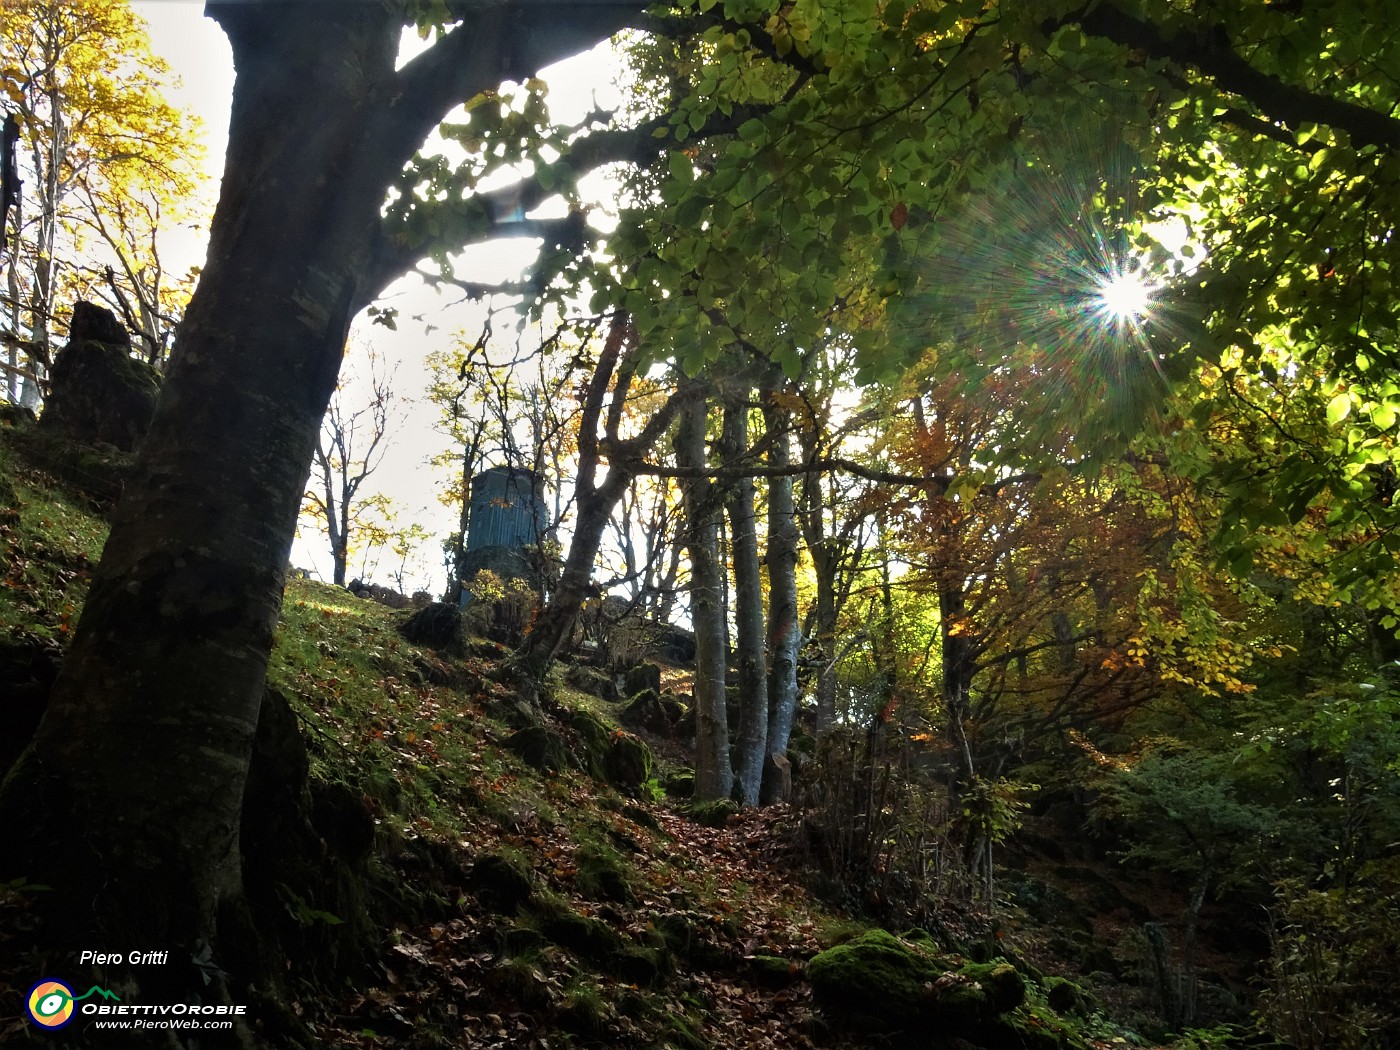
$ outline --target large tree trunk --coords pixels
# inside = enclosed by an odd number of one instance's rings
[[[628,8],[596,6],[519,9],[484,4],[478,16],[396,72],[402,5],[380,3],[319,4],[242,0],[208,5],[232,42],[236,71],[226,169],[204,274],[186,314],[153,422],[120,505],[73,642],[37,736],[0,787],[0,827],[6,828],[0,879],[22,877],[54,889],[41,897],[37,940],[50,950],[55,970],[81,983],[87,977],[147,1003],[233,998],[220,972],[232,928],[241,930],[239,814],[291,541],[322,414],[333,389],[351,317],[412,261],[411,251],[380,233],[386,189],[449,108],[479,91],[587,46],[616,29]],[[168,950],[167,966],[78,971],[79,950]],[[157,1033],[147,1045],[171,1045],[172,1033]]]
[[[0,792],[0,820],[8,830],[4,872],[55,887],[45,940],[63,955],[102,945],[168,949],[170,965],[105,972],[101,983],[133,990],[207,994],[193,958],[202,955],[217,966],[220,919],[240,896],[239,822],[244,786],[290,547],[310,461],[352,316],[365,297],[360,275],[368,270],[384,187],[376,178],[354,179],[360,79],[393,64],[393,50],[375,46],[379,7],[355,4],[355,15],[311,35],[305,12],[263,15],[276,44],[233,36],[239,71],[231,125],[227,174],[211,234],[209,262],[187,313],[156,414],[120,504],[80,622],[40,729]],[[296,77],[261,75],[260,62],[297,70]]]
[[[736,651],[740,708],[735,773],[738,781],[740,801],[747,805],[758,805],[767,740],[769,714],[764,629],[763,592],[755,515],[755,487],[751,478],[741,476],[728,485],[725,504],[731,530],[734,579]],[[747,390],[731,392],[724,405],[721,462],[722,467],[740,466],[748,449],[747,418]]]
[[[727,651],[725,636],[725,608],[722,598],[723,566],[719,557],[720,506],[710,481],[699,475],[683,480],[686,519],[685,534],[691,569],[690,580],[691,618],[696,638],[696,661],[692,696],[696,717],[695,796],[700,799],[728,798],[733,784],[725,694]],[[704,399],[699,399],[682,410],[674,445],[679,468],[701,472],[707,467],[705,450],[706,406]]]

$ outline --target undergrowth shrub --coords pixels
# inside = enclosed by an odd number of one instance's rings
[[[1400,1003],[1395,998],[1396,975],[1400,973],[1400,857],[1364,865],[1352,883],[1325,889],[1310,888],[1299,879],[1280,883],[1267,985],[1260,1001],[1260,1014],[1277,1034],[1301,1050],[1393,1050],[1400,1047]]]
[[[823,880],[825,891],[845,904],[862,908],[893,924],[925,923],[935,919],[940,905],[952,899],[969,900],[973,887],[958,839],[959,817],[944,786],[909,764],[902,749],[882,746],[878,733],[838,731],[824,737],[813,760],[805,768],[796,793],[802,843]]]
[[[538,595],[528,581],[512,577],[503,578],[491,569],[483,568],[467,583],[466,589],[472,600],[467,605],[466,620],[469,633],[478,634],[509,645],[518,644],[532,623],[538,610]]]

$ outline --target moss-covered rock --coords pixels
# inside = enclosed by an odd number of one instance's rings
[[[659,694],[661,687],[661,669],[656,663],[644,662],[628,669],[624,675],[623,688],[625,695],[632,696],[645,690],[649,690]]]
[[[506,739],[505,746],[519,757],[528,765],[541,772],[556,773],[572,767],[574,763],[569,747],[562,735],[547,726],[531,726],[519,730]]]
[[[959,975],[979,985],[988,1006],[993,1013],[1005,1013],[1017,1008],[1026,1000],[1026,987],[1023,978],[1014,966],[1004,960],[994,960],[987,963],[968,963],[958,970]]]
[[[6,403],[0,406],[0,428],[22,428],[35,426],[37,417],[33,410],[26,406]]]
[[[62,486],[90,500],[101,510],[108,508],[120,497],[135,456],[109,445],[91,445],[75,441],[59,433],[35,427],[26,427],[7,434],[8,441],[26,461],[60,482]]]
[[[999,1019],[1025,1002],[1025,982],[1015,967],[1001,959],[985,964],[967,964],[955,969],[939,957],[903,941],[882,930],[873,930],[815,956],[806,970],[819,1008],[834,1021],[856,1030],[884,1035],[901,1041],[918,1038],[932,1029],[949,1039],[966,1038],[976,1043],[997,1026]]]
[[[1043,985],[1048,1005],[1059,1014],[1072,1014],[1086,1018],[1100,1008],[1097,998],[1070,979],[1056,976],[1049,976],[1044,979]]]
[[[915,927],[901,934],[900,938],[904,941],[930,952],[938,951],[939,946],[932,934],[927,930]]]
[[[532,872],[521,860],[501,854],[488,854],[475,861],[469,876],[469,886],[483,905],[495,913],[506,915],[513,914],[520,905],[528,901],[535,893],[535,880]]]
[[[575,663],[567,666],[563,672],[564,680],[572,688],[610,702],[616,702],[622,698],[612,677],[602,671],[584,664]]]
[[[462,634],[462,613],[457,604],[434,602],[419,609],[410,615],[398,628],[400,634],[411,643],[441,650],[451,650],[460,645]]]
[[[640,739],[630,734],[619,732],[613,734],[610,740],[606,760],[606,778],[609,783],[621,790],[633,792],[639,789],[651,778],[654,762],[650,748]]]
[[[801,974],[801,966],[787,959],[777,956],[759,954],[745,958],[746,968],[753,983],[760,987],[775,990],[781,990],[794,984]]]
[[[75,305],[70,324],[70,339],[54,359],[49,378],[50,391],[38,426],[76,442],[109,444],[125,452],[136,450],[149,426],[160,389],[160,373],[149,363],[131,356],[131,340],[125,328],[108,309],[81,301]]]
[[[874,1033],[893,1034],[921,1026],[930,1012],[933,982],[943,975],[943,969],[884,930],[874,930],[816,955],[807,965],[807,976],[820,1009],[834,1018]]]
[[[685,768],[668,773],[662,781],[662,787],[667,797],[674,799],[688,799],[694,796],[695,782],[695,773],[693,769]]]
[[[719,828],[724,826],[730,817],[737,813],[739,809],[738,805],[730,799],[719,799],[715,800],[695,800],[685,807],[684,811],[693,821],[706,827]]]
[[[583,710],[570,712],[568,723],[574,735],[572,750],[579,766],[597,781],[608,781],[608,755],[611,747],[613,730],[594,714]]]
[[[658,736],[670,736],[674,731],[674,724],[671,711],[665,706],[659,693],[653,689],[643,689],[635,694],[622,710],[619,717],[625,725],[644,730]]]

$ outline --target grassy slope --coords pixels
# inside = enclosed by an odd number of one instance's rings
[[[512,699],[497,646],[476,641],[467,656],[450,661],[405,643],[393,629],[404,615],[312,581],[290,581],[269,682],[291,702],[307,746],[313,789],[332,785],[367,809],[374,821],[373,852],[362,868],[367,916],[377,936],[366,959],[336,967],[314,958],[288,958],[295,1012],[317,1046],[556,1047],[574,1045],[683,1047],[837,1047],[875,1044],[830,1029],[815,1009],[801,970],[812,955],[863,927],[813,900],[802,888],[802,859],[793,852],[792,815],[781,809],[733,817],[722,829],[703,828],[662,799],[652,783],[628,798],[576,769],[548,775],[531,770],[503,745],[512,730],[492,717]],[[61,644],[73,623],[105,531],[90,501],[22,462],[0,439],[0,505],[0,540],[0,645]],[[280,898],[291,925],[304,929],[307,954],[350,917],[315,907],[290,890]],[[1076,1022],[1083,1046],[1138,1045],[1102,1018]],[[495,864],[519,873],[528,899],[521,904],[484,875]],[[558,685],[554,694],[563,709],[584,708],[608,718],[610,705]],[[0,910],[22,906],[22,894],[0,888]],[[13,1019],[0,1017],[0,1037],[15,1029]],[[1037,1024],[1064,1024],[1042,1009]]]

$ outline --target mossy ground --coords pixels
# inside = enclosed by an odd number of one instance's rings
[[[818,1009],[804,968],[831,945],[879,935],[919,959],[933,979],[1000,989],[1006,974],[967,970],[967,960],[939,954],[929,939],[868,934],[862,922],[816,902],[805,890],[789,811],[725,812],[704,824],[663,798],[659,784],[676,778],[673,766],[652,767],[617,723],[618,705],[554,681],[547,722],[575,756],[552,771],[537,771],[505,745],[516,728],[493,717],[516,695],[504,649],[477,639],[453,660],[405,643],[394,630],[404,614],[306,579],[289,580],[268,680],[293,714],[305,745],[316,831],[325,841],[365,813],[369,855],[336,871],[358,873],[355,925],[373,935],[365,951],[335,961],[301,956],[346,920],[294,885],[283,885],[277,897],[288,924],[310,931],[280,963],[303,978],[293,985],[303,1045],[338,1047],[849,1047],[879,1045],[869,1033],[842,1027]],[[106,531],[92,495],[25,462],[0,433],[0,643],[62,645],[73,627]],[[1091,1036],[1139,1046],[1098,1016],[1074,1017],[1093,1008],[1058,987],[1031,980],[1023,1003],[989,1012],[1007,1023],[992,1046],[1081,1046]],[[23,888],[0,889],[0,912],[23,910]],[[1078,1009],[1057,1014],[1046,999],[1050,995]],[[348,851],[344,843],[325,842],[328,854]]]

